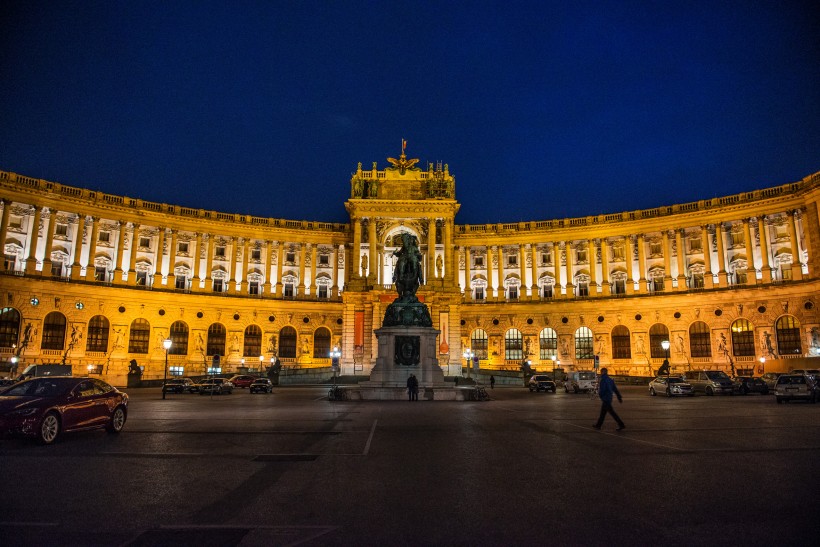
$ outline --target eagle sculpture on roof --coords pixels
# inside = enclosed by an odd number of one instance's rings
[[[420,160],[417,158],[408,160],[405,153],[406,144],[406,140],[402,139],[402,152],[399,159],[388,157],[387,160],[394,167],[388,167],[387,170],[399,170],[400,174],[404,175],[407,170],[418,170],[415,166]]]

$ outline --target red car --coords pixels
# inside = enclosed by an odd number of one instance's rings
[[[249,388],[250,386],[257,378],[256,376],[244,375],[235,375],[228,380],[237,388]]]
[[[118,433],[123,429],[127,416],[128,395],[97,378],[59,377],[40,377],[21,382],[5,390],[0,396],[0,434],[19,434],[36,437],[42,444],[51,444],[64,432],[104,428],[111,433]]]

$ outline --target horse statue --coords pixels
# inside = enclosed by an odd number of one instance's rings
[[[400,300],[404,301],[415,300],[415,295],[418,288],[423,282],[421,263],[422,256],[418,248],[416,237],[406,232],[401,234],[402,242],[402,248],[392,254],[398,258],[396,267],[393,273],[393,282],[395,286]]]

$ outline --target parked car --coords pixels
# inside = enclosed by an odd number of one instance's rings
[[[782,374],[781,373],[769,372],[770,373],[765,373],[760,377],[767,385],[770,391],[773,391],[778,377]]]
[[[673,396],[694,396],[694,391],[691,385],[678,376],[659,376],[649,382],[649,392],[653,397],[659,393],[663,393],[670,397]]]
[[[790,372],[790,374],[802,374],[807,375],[813,378],[813,379],[817,379],[820,374],[820,370],[816,369],[795,369]]]
[[[267,378],[257,378],[249,387],[249,391],[251,394],[256,393],[272,393],[273,386],[271,381]]]
[[[820,393],[818,393],[818,388],[817,381],[810,376],[805,374],[782,374],[778,379],[775,388],[776,403],[783,403],[792,400],[805,400],[814,403],[820,399]]]
[[[735,392],[742,395],[746,395],[750,393],[759,393],[766,396],[769,392],[769,388],[765,381],[760,377],[742,376],[737,376],[733,381]]]
[[[568,373],[564,384],[565,392],[569,392],[571,390],[576,393],[594,390],[597,384],[597,377],[595,371],[574,371]]]
[[[99,428],[104,428],[111,433],[119,433],[124,427],[127,417],[128,395],[99,379],[82,377],[51,377],[29,379],[10,387],[0,395],[0,434],[20,434],[37,438],[43,444],[50,444],[56,441],[62,433]]]
[[[235,375],[228,380],[237,388],[248,388],[257,378],[256,376],[244,375]]]
[[[184,393],[186,392],[191,393],[197,390],[195,387],[195,383],[189,378],[174,378],[165,382],[162,390],[168,393]]]
[[[198,391],[200,395],[211,394],[231,394],[234,386],[227,378],[221,378],[217,377],[215,378],[208,378],[204,379],[197,385]]]
[[[684,373],[684,380],[692,385],[694,392],[702,392],[710,396],[716,394],[733,394],[734,390],[731,378],[724,371],[688,371]]]
[[[543,374],[538,374],[531,377],[528,382],[528,387],[531,392],[550,391],[555,394],[556,390],[556,385],[551,376]]]

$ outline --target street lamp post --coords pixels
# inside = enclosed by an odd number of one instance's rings
[[[264,355],[260,355],[259,358],[259,371],[261,374],[264,359]]]
[[[766,359],[765,356],[761,356],[759,360],[761,365],[760,370],[760,372],[761,376],[764,372],[765,374],[765,363]]]
[[[663,340],[661,343],[662,348],[665,350],[666,356],[663,365],[666,369],[667,379],[667,389],[670,394],[671,390],[669,382],[671,373],[671,368],[669,362],[669,356],[670,340]]]
[[[341,356],[341,353],[338,347],[334,346],[334,348],[330,351],[329,355],[331,359],[333,378],[333,385],[336,386],[336,377],[339,370],[339,360]]]
[[[163,346],[165,350],[164,381],[162,391],[162,398],[165,399],[166,397],[166,393],[165,384],[167,383],[168,361],[168,355],[172,344],[172,340],[170,338],[166,338],[163,342]]]
[[[471,372],[473,353],[469,347],[464,351],[463,356],[466,360],[467,368],[467,375],[468,379],[471,378]]]

